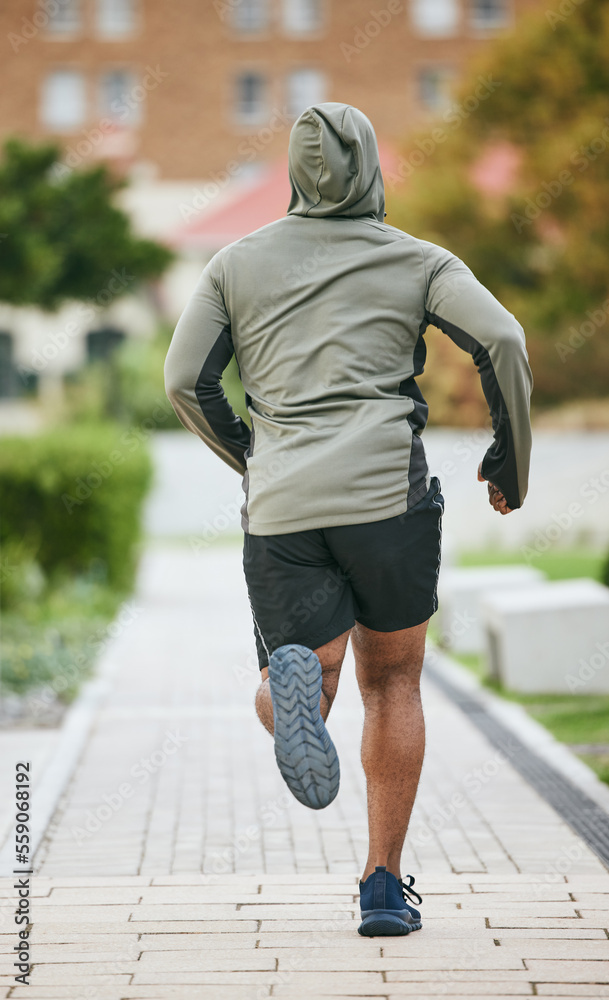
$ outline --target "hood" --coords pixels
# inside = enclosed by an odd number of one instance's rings
[[[307,108],[293,125],[289,145],[289,174],[292,190],[288,214],[319,218],[330,216],[358,217],[367,216],[383,222],[385,206],[384,188],[375,133],[369,119],[355,107],[339,103],[324,103]]]

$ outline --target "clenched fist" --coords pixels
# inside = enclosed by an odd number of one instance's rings
[[[501,490],[492,483],[488,481],[488,486],[489,502],[494,509],[503,515],[511,513],[512,509],[508,507],[507,502]],[[482,463],[479,464],[477,477],[479,482],[486,481],[481,471]]]

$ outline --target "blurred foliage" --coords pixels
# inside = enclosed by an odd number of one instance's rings
[[[112,420],[122,425],[153,430],[170,430],[183,428],[166,395],[164,385],[164,364],[172,334],[170,328],[161,328],[152,339],[130,337],[117,347],[108,358],[95,361],[74,372],[66,380],[63,420],[80,424]],[[246,407],[244,390],[240,380],[236,361],[233,357],[222,379],[223,388],[235,411],[250,425],[250,418]]]
[[[155,428],[178,424],[163,389],[163,364],[170,334],[160,335],[151,342],[129,339],[111,359],[91,365],[76,376],[68,390],[63,425],[36,437],[3,438],[0,456],[0,552],[0,602],[3,611],[2,686],[21,693],[46,686],[54,697],[70,699],[107,640],[110,622],[133,583],[139,547],[143,501],[153,476],[147,443]],[[67,301],[81,300],[102,305],[135,289],[139,282],[159,277],[174,257],[169,248],[134,235],[129,217],[112,203],[115,195],[124,185],[103,166],[73,171],[61,165],[59,146],[7,141],[0,167],[0,301],[54,310]]]
[[[152,339],[130,337],[113,350],[107,359],[93,361],[66,378],[64,419],[80,423],[92,423],[111,420],[125,426],[164,430],[182,427],[166,395],[164,387],[164,363],[171,337],[171,330],[161,328]]]
[[[43,720],[45,714],[57,699],[67,703],[74,697],[80,684],[90,673],[96,659],[109,640],[114,630],[111,623],[125,595],[96,578],[96,572],[69,577],[56,578],[52,583],[45,579],[38,566],[37,576],[44,584],[35,598],[22,593],[18,601],[3,609],[3,634],[0,677],[3,690],[23,695],[29,692],[28,709]]]
[[[535,405],[554,405],[567,399],[606,396],[609,371],[609,65],[609,0],[573,6],[566,15],[533,14],[520,21],[517,32],[486,47],[479,61],[472,64],[452,110],[422,133],[412,136],[403,151],[402,174],[410,176],[406,187],[394,194],[388,188],[389,222],[417,236],[445,246],[466,261],[480,280],[516,315],[526,329],[535,381]],[[516,165],[512,182],[502,194],[474,177],[485,157],[506,148],[514,155]],[[428,391],[432,408],[443,392],[436,391],[431,373]],[[481,99],[474,98],[481,79],[493,81]]]
[[[3,516],[0,522],[0,544],[3,558],[1,599],[4,606],[19,604],[22,599],[36,596],[40,572],[50,582],[73,575],[92,574],[101,582],[126,592],[132,584],[137,560],[142,505],[151,481],[152,471],[147,445],[150,431],[133,428],[122,432],[114,426],[86,426],[62,428],[34,437],[3,438],[0,456],[0,504]]]
[[[481,390],[478,372],[470,356],[461,350],[447,337],[434,327],[429,327],[426,334],[427,359],[424,373],[416,379],[429,407],[429,426],[454,426],[475,428],[486,427],[491,428],[488,406]]]
[[[601,755],[595,754],[596,755],[578,754],[582,761],[588,765],[591,769],[595,771],[600,780],[609,784],[609,752]]]
[[[123,430],[115,425],[89,425],[59,428],[36,437],[3,438],[0,456],[0,499],[3,515],[0,525],[0,604],[2,611],[1,679],[3,690],[28,696],[28,711],[42,722],[55,701],[70,701],[118,625],[111,621],[132,587],[139,547],[142,506],[152,476],[147,446],[148,431],[140,427]],[[126,613],[123,628],[132,620]]]
[[[570,743],[603,743],[609,745],[609,695],[534,695],[522,696],[518,694],[516,700],[525,703],[529,713],[548,728],[559,741]]]
[[[251,418],[246,405],[245,396],[245,392],[239,376],[239,371],[235,356],[233,356],[222,378],[222,385],[225,393],[235,413],[238,414],[251,428]]]
[[[574,579],[584,577],[589,577],[602,582],[608,582],[602,577],[606,570],[603,553],[597,549],[587,548],[564,548],[556,547],[544,552],[535,552],[534,556],[527,560],[528,564],[542,571],[549,580]],[[524,560],[522,552],[497,549],[487,549],[479,551],[474,550],[460,553],[458,561],[460,566],[490,566],[522,564]]]
[[[133,289],[139,281],[158,277],[173,259],[173,254],[167,247],[132,235],[130,217],[112,204],[113,195],[125,185],[102,166],[75,171],[59,170],[60,149],[55,144],[33,145],[12,138],[4,144],[4,158],[0,165],[0,232],[4,235],[1,243],[0,300],[15,305],[34,305],[51,311],[67,300],[91,300],[102,304]]]

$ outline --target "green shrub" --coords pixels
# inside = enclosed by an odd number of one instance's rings
[[[134,424],[144,421],[146,417],[160,407],[166,415],[158,424],[158,430],[178,429],[182,427],[165,393],[164,380],[164,365],[171,338],[172,331],[161,329],[152,340],[128,338],[116,353],[116,371],[120,394],[120,407],[117,413],[118,419]]]
[[[37,437],[4,438],[0,452],[0,545],[5,556],[2,572],[4,601],[10,605],[36,587],[36,565],[50,581],[74,575],[88,575],[118,590],[127,591],[132,584],[136,565],[142,507],[151,479],[152,467],[146,444],[150,431],[146,426],[121,430],[112,425],[86,425],[81,427],[58,428]]]
[[[36,601],[44,591],[46,581],[43,573],[35,557],[37,544],[35,540],[24,535],[20,538],[8,538],[2,545],[0,552],[0,600],[2,607],[17,607],[30,602]]]
[[[159,430],[178,429],[181,425],[166,396],[164,385],[164,364],[171,337],[170,330],[160,329],[152,339],[129,337],[105,359],[89,363],[66,378],[66,419],[73,422],[96,422],[112,420],[127,426],[148,422],[151,414]]]
[[[37,715],[44,715],[44,709],[56,699],[65,702],[71,701],[83,680],[88,677],[97,658],[107,644],[115,630],[112,621],[121,603],[121,594],[90,578],[79,576],[46,587],[36,601],[23,599],[15,610],[3,611],[3,639],[0,653],[2,689],[22,696],[27,694],[29,709]],[[129,622],[129,608],[127,604],[125,618]]]
[[[608,554],[601,569],[600,580],[605,586],[609,587],[609,554]]]

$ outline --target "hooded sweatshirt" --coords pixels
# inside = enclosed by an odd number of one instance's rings
[[[429,489],[429,474],[421,437],[429,410],[415,380],[426,363],[425,329],[433,323],[471,356],[478,368],[493,422],[494,440],[483,459],[482,474],[502,490],[511,509],[520,507],[526,495],[531,441],[529,402],[532,383],[522,328],[458,258],[441,247],[420,240],[384,223],[384,191],[376,139],[371,123],[359,110],[345,104],[325,103],[308,108],[293,125],[289,147],[289,170],[292,192],[287,216],[223,248],[207,265],[175,331],[165,365],[166,391],[181,422],[242,476],[245,498],[241,516],[244,530],[255,535],[281,534],[303,530],[376,521],[400,514],[414,506]],[[252,431],[230,408],[219,379],[235,353],[252,423]]]

